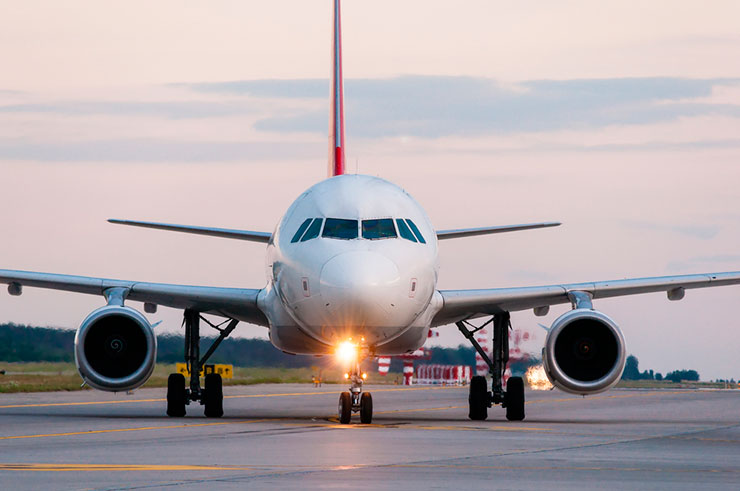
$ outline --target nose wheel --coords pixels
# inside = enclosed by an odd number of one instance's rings
[[[340,394],[339,402],[338,407],[338,412],[339,422],[342,424],[347,424],[350,422],[352,413],[352,400],[350,392],[345,391]]]
[[[363,379],[360,370],[360,363],[358,362],[355,368],[350,375],[350,379],[352,383],[349,391],[345,391],[340,394],[338,406],[338,419],[341,424],[349,424],[353,413],[360,413],[360,422],[363,424],[372,424],[373,406],[371,393],[367,392],[362,392]]]
[[[367,392],[362,394],[360,400],[360,419],[362,424],[372,424],[373,406],[371,393]]]

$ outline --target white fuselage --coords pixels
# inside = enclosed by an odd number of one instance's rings
[[[361,175],[340,175],[323,181],[308,189],[292,204],[278,225],[267,250],[268,284],[258,302],[270,321],[270,340],[279,348],[292,353],[330,353],[339,343],[350,340],[377,354],[398,354],[418,349],[426,339],[431,319],[442,305],[436,289],[438,270],[437,238],[429,219],[419,204],[401,188],[383,179]]]

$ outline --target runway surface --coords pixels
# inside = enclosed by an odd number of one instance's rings
[[[340,386],[280,385],[226,387],[225,418],[205,420],[201,406],[189,406],[186,418],[175,419],[164,416],[164,389],[143,389],[131,395],[94,392],[19,394],[0,394],[0,489],[136,489],[167,486],[179,489],[269,487],[288,489],[339,488],[372,489],[472,489],[472,485],[498,489],[740,489],[740,390],[616,390],[583,399],[556,391],[527,392],[526,422],[506,422],[502,408],[491,408],[487,422],[473,422],[467,419],[467,388],[370,386],[376,411],[373,425],[339,425],[334,418]]]

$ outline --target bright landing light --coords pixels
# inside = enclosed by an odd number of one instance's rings
[[[357,345],[349,341],[344,341],[338,345],[336,352],[338,359],[343,362],[347,363],[351,362],[355,360],[357,356]]]

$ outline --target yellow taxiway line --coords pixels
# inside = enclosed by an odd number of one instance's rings
[[[89,406],[94,405],[129,404],[151,402],[165,402],[166,398],[152,398],[148,399],[135,399],[108,401],[94,401],[76,402],[54,403],[21,404],[7,405],[0,405],[0,409],[26,408],[37,407]],[[316,391],[314,392],[277,393],[273,394],[249,394],[224,396],[225,399],[254,398],[279,397],[300,396],[327,395],[338,395],[343,391]],[[373,392],[413,391],[428,390],[442,390],[457,389],[462,388],[453,386],[447,387],[438,387],[415,387],[403,388],[381,389],[374,389]]]
[[[271,422],[276,423],[290,418],[272,418],[264,419],[213,422],[127,428],[119,428],[58,433],[25,435],[0,436],[0,441],[5,440],[75,436],[127,432],[173,429],[197,427],[219,426],[265,422]],[[411,424],[397,425],[393,424],[341,425],[336,417],[327,419],[333,424],[311,423],[277,423],[284,426],[327,427],[346,429],[373,428],[401,428],[427,430],[441,430],[460,431],[477,430],[500,431],[553,431],[549,429],[526,426],[494,426],[476,427],[448,425],[442,426]],[[165,399],[136,399],[138,400],[67,403],[59,403],[31,405],[0,406],[1,407],[37,407],[41,406],[106,404],[115,403],[159,402]],[[634,397],[647,397],[664,394],[681,394],[686,393],[681,391],[657,391],[632,394],[625,394],[594,396],[590,396],[588,400],[603,399],[614,399]],[[441,411],[464,408],[466,406],[443,406],[445,407],[420,408],[379,411],[374,414],[396,414],[429,411]],[[249,397],[265,397],[334,394],[341,392],[309,392],[301,393],[258,394],[228,396],[232,398]],[[581,398],[571,397],[567,398],[529,401],[526,404],[570,402],[581,400]],[[442,390],[456,387],[426,387],[422,388],[408,388],[380,389],[374,391]]]
[[[152,402],[165,402],[166,398],[150,398],[148,399],[134,399],[107,401],[86,401],[80,402],[46,403],[1,405],[0,409],[43,407],[85,406],[96,405],[129,404]],[[224,396],[225,399],[256,398],[281,397],[326,395],[338,395],[343,391],[317,391],[312,392],[277,393],[271,394],[249,394]],[[603,396],[587,396],[585,400],[612,399],[654,396],[668,394],[684,394],[689,392],[680,390],[674,391],[664,391],[660,391],[632,394],[622,394]],[[374,389],[373,392],[419,391],[430,390],[441,390],[464,389],[466,387],[450,386],[443,387],[437,386],[430,387],[417,387],[382,389]],[[576,397],[555,399],[546,399],[527,401],[526,404],[532,404],[560,402],[580,401],[584,398]],[[390,413],[395,411],[387,411],[385,412],[376,412],[376,414]],[[459,408],[463,406],[455,406],[448,409]]]
[[[295,470],[308,471],[320,471],[331,470],[335,471],[352,470],[365,467],[408,469],[445,469],[503,471],[539,471],[562,472],[622,472],[685,473],[740,474],[740,469],[728,468],[708,468],[700,469],[690,468],[684,469],[678,468],[640,467],[590,466],[556,466],[476,465],[431,463],[427,464],[381,464],[376,466],[358,465],[339,466],[335,465],[322,466],[280,465],[237,466],[227,465],[179,465],[157,464],[86,464],[24,463],[0,463],[0,471],[53,472],[67,472],[156,471],[287,471]]]
[[[206,470],[233,471],[258,470],[254,467],[218,466],[196,465],[174,465],[118,464],[56,464],[34,463],[0,463],[0,471],[6,470],[15,471],[23,471],[68,472],[73,471],[77,472],[90,471],[199,471]]]
[[[219,426],[241,424],[247,424],[263,422],[276,421],[273,419],[257,419],[255,420],[247,420],[204,423],[199,423],[175,425],[152,426],[146,427],[122,428],[118,428],[98,430],[91,430],[75,432],[56,433],[46,434],[0,436],[0,440],[58,437],[100,434],[110,433],[155,430],[185,428],[196,427]]]
[[[391,464],[386,467],[399,468],[449,468],[465,470],[469,469],[474,470],[492,470],[513,471],[517,470],[544,471],[583,471],[588,472],[593,471],[626,472],[666,472],[699,473],[703,472],[710,473],[725,473],[736,474],[740,473],[740,469],[728,468],[722,468],[700,469],[688,468],[684,469],[678,468],[669,468],[665,469],[645,467],[644,468],[634,467],[563,466],[500,466],[441,464]]]

